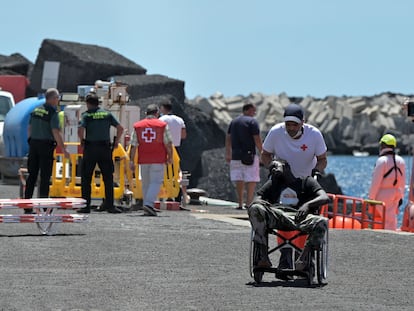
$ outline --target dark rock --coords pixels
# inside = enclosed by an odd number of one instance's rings
[[[114,75],[113,77],[115,81],[123,83],[128,85],[127,91],[131,99],[135,100],[151,98],[156,96],[165,95],[169,95],[173,96],[176,100],[176,102],[180,104],[184,103],[185,98],[184,87],[184,81],[173,79],[163,75]]]
[[[29,76],[33,67],[33,63],[32,63],[26,58],[20,54],[19,53],[15,53],[8,56],[6,56],[0,55],[0,74],[3,75],[20,75]]]
[[[218,148],[223,148],[225,141],[225,134],[213,120],[201,111],[191,106],[185,105],[185,114],[188,118],[184,118],[187,128],[187,139],[182,141],[181,149],[183,156],[183,160],[182,169],[191,172],[190,183],[191,188],[198,185],[198,179],[203,176],[205,176],[204,169],[209,160],[202,161],[202,155],[205,151]],[[220,166],[220,160],[213,162],[217,156],[215,156],[210,160],[210,164]],[[224,151],[222,151],[223,155],[224,157]]]
[[[225,160],[225,148],[216,148],[218,149],[207,150],[202,153],[202,175],[197,184],[197,188],[206,189],[209,195],[209,197],[214,198],[231,201],[237,201],[237,198],[234,185],[230,180],[229,171],[229,166]]]
[[[189,171],[191,174],[189,187],[196,187],[199,178],[202,177],[202,170],[201,155],[203,151],[216,148],[224,147],[225,134],[215,122],[212,118],[197,108],[187,104],[185,100],[184,83],[185,82],[160,75],[128,75],[124,76],[114,76],[114,81],[128,85],[127,91],[131,98],[130,105],[135,105],[139,106],[141,111],[140,118],[145,118],[145,114],[146,108],[149,104],[156,103],[163,97],[169,98],[173,104],[173,113],[183,118],[186,125],[187,137],[181,144],[181,161],[180,165],[183,171]]]
[[[77,85],[93,85],[97,79],[106,80],[110,77],[115,75],[146,74],[146,69],[108,48],[92,45],[57,40],[45,39],[42,44],[38,54],[31,78],[31,87],[34,92],[41,92],[42,73],[45,61],[51,61],[60,62],[58,85],[59,90],[65,92],[77,92]]]

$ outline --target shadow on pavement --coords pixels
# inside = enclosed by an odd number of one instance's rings
[[[318,284],[309,285],[306,279],[296,279],[292,281],[274,281],[257,283],[253,281],[251,282],[246,283],[246,285],[253,287],[282,287],[303,288],[318,288],[326,286],[327,284],[320,285]]]

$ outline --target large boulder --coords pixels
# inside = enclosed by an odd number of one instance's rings
[[[214,121],[205,113],[199,109],[190,105],[185,101],[184,82],[161,75],[126,75],[124,76],[114,76],[115,81],[128,85],[128,93],[131,99],[130,104],[139,106],[141,112],[140,119],[145,118],[146,107],[150,104],[159,102],[161,98],[165,97],[169,98],[173,105],[173,113],[183,118],[186,125],[187,137],[181,144],[181,167],[183,171],[187,171],[191,173],[189,188],[197,186],[198,179],[202,176],[202,168],[201,155],[203,151],[224,146],[225,134]]]
[[[225,160],[225,148],[215,148],[217,149],[208,150],[203,152],[201,161],[202,177],[198,180],[197,187],[206,190],[209,197],[232,201],[237,201],[237,197],[234,184],[230,181],[229,166]]]
[[[185,82],[162,75],[156,74],[152,75],[115,75],[111,77],[117,82],[128,85],[127,90],[132,102],[138,101],[144,99],[151,99],[158,96],[167,95],[174,98],[173,108],[177,108],[177,105],[182,106],[185,100],[185,94],[184,90]],[[141,117],[145,116],[145,110],[141,109]]]
[[[43,91],[42,86],[42,82],[43,70],[45,61],[59,62],[60,64],[58,79],[58,87],[61,92],[77,92],[77,85],[93,85],[96,80],[106,80],[110,77],[115,75],[146,74],[146,69],[108,48],[95,45],[77,43],[57,40],[45,39],[41,45],[32,74],[30,78],[31,82],[31,89],[37,93]]]
[[[225,132],[210,118],[207,115],[196,108],[186,105],[185,115],[192,117],[190,118],[184,118],[187,126],[187,139],[183,140],[181,149],[183,156],[182,169],[191,172],[190,187],[198,187],[199,179],[204,176],[210,177],[212,175],[206,174],[206,165],[220,166],[222,161],[219,156],[213,155],[211,159],[207,159],[202,160],[202,154],[210,149],[224,148],[225,140]]]
[[[29,76],[33,67],[33,63],[32,63],[26,58],[22,55],[18,53],[14,53],[9,56],[0,55],[0,75],[18,75]]]

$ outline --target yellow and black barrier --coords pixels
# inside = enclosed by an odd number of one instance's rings
[[[58,147],[55,151],[53,168],[49,195],[52,197],[81,197],[81,179],[80,174],[83,151],[79,143],[64,143],[70,153],[70,159],[64,158],[63,152]],[[132,192],[132,197],[136,199],[142,199],[142,189],[139,169],[139,165],[135,165],[135,171],[131,171],[129,164],[129,152],[125,151],[122,145],[120,144],[113,150],[114,172],[114,200],[123,200],[125,193]],[[166,166],[163,183],[160,190],[159,198],[173,198],[178,196],[180,188],[180,168],[179,170],[180,159],[174,147],[173,150],[173,163]],[[98,167],[94,171],[95,178],[92,178],[91,189],[91,199],[97,199],[104,198],[104,183]],[[137,161],[138,153],[136,153],[135,164]]]

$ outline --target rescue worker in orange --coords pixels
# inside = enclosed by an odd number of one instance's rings
[[[369,198],[373,200],[381,201],[385,203],[385,215],[382,215],[382,210],[380,207],[376,207],[376,214],[373,218],[379,220],[385,217],[385,225],[384,229],[395,230],[397,229],[397,215],[399,211],[399,206],[402,205],[402,200],[404,196],[406,175],[405,170],[405,162],[403,158],[395,153],[395,149],[397,145],[396,138],[390,134],[385,134],[380,140],[380,150],[379,157],[376,162],[373,174],[371,185],[369,192]]]
[[[135,170],[135,162],[134,162],[136,151],[138,151],[138,163],[140,166],[140,172],[142,184],[143,208],[146,215],[151,216],[157,216],[157,211],[154,207],[154,202],[157,198],[164,178],[164,174],[165,164],[172,164],[172,142],[171,135],[169,131],[167,123],[158,119],[160,113],[158,105],[152,104],[147,106],[146,114],[146,118],[134,123],[134,132],[132,136],[131,143],[130,166],[133,171]]]

